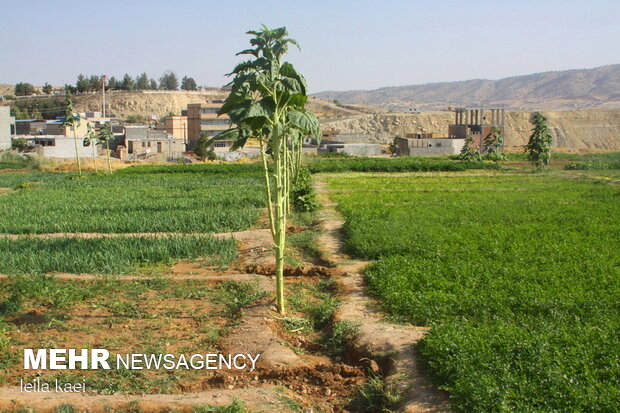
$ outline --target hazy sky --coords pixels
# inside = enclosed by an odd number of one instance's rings
[[[36,85],[74,83],[78,74],[136,75],[144,71],[157,79],[164,70],[173,70],[181,77],[186,74],[195,78],[199,85],[219,86],[227,82],[224,76],[239,60],[234,53],[249,46],[246,31],[263,23],[271,27],[286,25],[291,35],[301,43],[302,51],[291,50],[287,58],[307,77],[311,91],[361,89],[477,78],[493,79],[542,71],[593,67],[620,62],[620,0],[565,0],[425,1],[367,0],[346,1],[330,0],[191,1],[157,0],[55,1],[0,0],[3,19],[0,29],[0,83],[30,82]]]

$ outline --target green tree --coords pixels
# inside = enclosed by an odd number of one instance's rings
[[[133,79],[129,74],[125,74],[121,83],[120,89],[130,91],[135,88],[135,84]]]
[[[32,110],[30,117],[30,119],[42,120],[43,118],[38,108],[38,107],[35,106]]]
[[[77,133],[76,129],[80,123],[80,119],[79,114],[74,112],[73,101],[72,103],[71,94],[67,89],[66,94],[66,106],[64,119],[62,124],[67,128],[71,128],[73,131],[75,150],[76,163],[77,165],[79,174],[82,175],[82,171],[80,158],[78,144]]]
[[[15,96],[29,96],[34,94],[35,93],[35,89],[33,85],[29,83],[17,83],[14,90]]]
[[[191,91],[197,90],[197,84],[194,79],[190,77],[184,76],[181,83],[181,88],[182,90]]]
[[[79,74],[76,81],[76,86],[77,92],[82,93],[87,91],[90,89],[90,85],[89,81],[83,74]]]
[[[89,86],[88,90],[91,91],[99,91],[102,87],[102,81],[101,77],[96,75],[91,75],[88,81],[89,82]]]
[[[167,90],[177,90],[179,86],[178,80],[176,75],[175,73],[171,71],[167,71],[161,76],[159,84],[160,84],[160,89]]]
[[[473,137],[469,136],[465,139],[465,143],[459,155],[459,159],[463,161],[471,161],[475,160],[478,161],[482,159],[479,149],[474,143]]]
[[[67,84],[66,83],[64,87],[65,93],[70,92],[68,93],[73,94],[77,93],[77,89],[75,86]]]
[[[149,79],[146,73],[144,72],[136,78],[136,82],[135,86],[137,90],[145,90],[149,89]]]
[[[107,89],[110,90],[118,90],[119,88],[119,83],[117,79],[113,76],[108,79]]]
[[[149,89],[154,90],[158,89],[158,85],[156,80],[154,79],[150,79],[149,84]]]
[[[12,139],[11,149],[16,150],[20,152],[22,152],[28,149],[28,143],[26,139],[27,138],[16,138]]]
[[[202,161],[209,160],[215,160],[216,158],[214,147],[214,141],[208,136],[206,132],[202,132],[198,141],[194,149],[194,153],[198,159]]]
[[[106,122],[100,130],[98,136],[97,136],[100,143],[104,143],[106,146],[106,159],[108,171],[110,175],[112,172],[110,157],[110,142],[114,137],[110,122]]]
[[[291,182],[295,180],[299,171],[303,138],[312,134],[318,141],[321,137],[320,126],[315,116],[305,110],[307,99],[305,78],[289,63],[281,61],[291,44],[298,46],[297,42],[289,37],[285,26],[272,30],[263,25],[259,31],[250,31],[246,33],[255,36],[249,41],[253,48],[240,51],[238,55],[250,55],[251,59],[238,64],[228,76],[235,76],[230,85],[231,91],[218,114],[227,114],[236,126],[218,135],[214,139],[229,139],[234,141],[231,151],[244,145],[249,138],[256,138],[260,143],[271,232],[274,241],[276,260],[276,283],[278,311],[283,315],[285,311],[283,272],[287,217],[289,211]],[[271,168],[268,164],[268,155],[273,164]]]
[[[550,162],[551,154],[552,136],[547,125],[547,118],[539,112],[536,112],[532,117],[531,122],[534,126],[528,142],[524,147],[524,151],[527,155],[528,160],[535,166],[539,168],[543,168]]]
[[[42,92],[46,94],[47,95],[51,94],[53,90],[53,88],[50,84],[46,82],[42,88]]]
[[[491,160],[497,162],[505,159],[505,155],[500,151],[504,143],[502,134],[502,130],[495,127],[492,127],[488,135],[484,138],[483,143],[483,147],[484,159]]]

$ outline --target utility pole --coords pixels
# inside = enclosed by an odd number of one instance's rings
[[[102,78],[102,95],[103,103],[102,114],[105,119],[106,116],[106,110],[105,93],[105,89],[107,78],[107,76],[106,75],[102,75],[101,80]]]

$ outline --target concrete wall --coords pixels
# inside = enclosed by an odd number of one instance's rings
[[[465,143],[465,139],[444,139],[440,138],[424,139],[410,139],[400,138],[398,141],[398,145],[401,156],[438,156],[459,154]]]
[[[331,152],[344,153],[355,156],[372,156],[381,154],[381,145],[377,144],[327,144],[321,152]]]
[[[74,138],[70,137],[56,136],[52,136],[50,140],[53,140],[53,146],[35,146],[35,150],[40,156],[56,158],[75,158],[75,149]],[[83,146],[83,137],[76,138],[78,146],[78,151],[81,157],[92,157],[92,146]],[[100,146],[98,144],[97,153],[100,153]],[[43,137],[34,137],[32,138],[43,139]]]
[[[15,119],[10,115],[10,107],[6,106],[0,106],[0,150],[5,150],[11,148],[11,125],[15,125],[14,124]]]

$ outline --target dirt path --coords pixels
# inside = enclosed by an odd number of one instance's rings
[[[319,241],[325,260],[332,263],[343,274],[338,280],[344,292],[344,302],[337,314],[337,320],[359,323],[360,327],[359,334],[354,344],[354,352],[364,357],[380,360],[388,356],[385,368],[387,368],[386,382],[399,388],[404,393],[404,403],[402,411],[410,413],[435,412],[450,412],[447,395],[430,384],[421,368],[413,347],[424,335],[427,329],[423,327],[396,325],[385,321],[384,316],[376,309],[374,300],[366,294],[363,277],[358,271],[369,263],[363,261],[355,260],[343,252],[343,221],[330,199],[327,184],[320,176],[315,176],[315,186],[323,208],[320,215],[323,232]]]
[[[216,405],[220,406],[229,404],[236,398],[244,401],[249,409],[260,411],[285,411],[286,402],[282,398],[282,391],[275,386],[268,385],[259,388],[237,389],[221,389],[214,391],[206,391],[193,393],[177,394],[131,395],[107,395],[64,393],[21,392],[19,387],[8,387],[0,388],[0,411],[14,411],[23,406],[34,406],[38,412],[51,411],[60,405],[67,403],[71,404],[77,411],[95,411],[106,412],[111,408],[115,410],[134,411],[139,408],[141,412],[184,411],[191,411],[192,406],[203,404]]]

